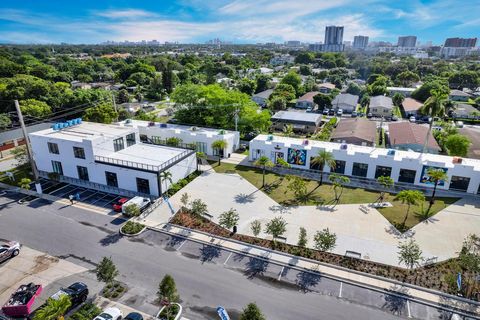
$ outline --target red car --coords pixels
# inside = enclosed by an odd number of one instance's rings
[[[117,202],[113,204],[113,210],[116,212],[122,212],[122,208],[123,204],[127,202],[130,199],[126,198],[122,198],[117,201]]]

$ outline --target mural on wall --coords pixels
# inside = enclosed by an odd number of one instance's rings
[[[302,166],[306,165],[307,154],[306,150],[290,148],[288,150],[288,154],[287,161],[289,164],[296,165],[302,165]]]
[[[449,170],[446,168],[437,167],[431,166],[426,166],[424,165],[422,169],[422,172],[420,178],[420,183],[422,183],[430,185],[434,185],[434,183],[428,175],[428,173],[427,175],[428,170],[433,169],[437,170],[440,169],[444,171],[445,173]],[[440,180],[438,183],[438,186],[443,186],[445,185],[445,181],[444,180]]]

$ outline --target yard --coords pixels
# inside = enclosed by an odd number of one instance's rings
[[[33,180],[33,176],[31,170],[30,164],[26,163],[28,164],[25,164],[10,170],[8,170],[8,172],[12,172],[14,175],[15,181],[10,180],[10,178],[3,174],[4,173],[0,174],[0,182],[12,185],[18,186],[18,184],[21,180],[23,178],[28,178],[32,180]]]
[[[307,200],[303,203],[298,203],[293,194],[287,187],[288,183],[284,176],[266,171],[265,180],[267,187],[263,191],[278,203],[286,205],[318,205],[329,201],[334,198],[333,190],[330,184],[326,183],[320,186],[317,181],[311,180],[307,180],[307,189],[309,193]],[[262,173],[261,169],[225,163],[218,166],[218,162],[212,162],[213,169],[219,173],[237,173],[255,186],[260,189],[262,185]],[[378,197],[380,192],[356,188],[345,188],[338,204],[352,204],[373,203]],[[385,208],[377,210],[388,220],[397,227],[402,223],[406,213],[407,206],[398,201],[394,200],[394,195],[386,194],[385,201],[392,203],[393,207]],[[422,211],[428,207],[428,197],[425,203],[410,207],[410,212],[405,224],[405,230],[409,229],[425,219],[425,217],[421,215]],[[430,217],[459,199],[456,198],[436,198],[435,203],[430,211]]]

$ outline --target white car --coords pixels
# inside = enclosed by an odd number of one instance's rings
[[[409,121],[413,123],[417,122],[416,121],[416,120],[415,116],[410,116]]]
[[[18,242],[14,241],[9,241],[11,242],[0,242],[0,262],[2,262],[10,258],[12,258],[16,256],[20,253],[21,246]]]
[[[98,316],[93,319],[95,320],[118,320],[122,319],[123,315],[121,311],[118,308],[114,307],[110,307],[102,311]]]

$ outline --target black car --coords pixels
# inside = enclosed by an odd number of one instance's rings
[[[87,285],[81,282],[76,282],[71,285],[67,288],[61,288],[58,292],[51,296],[51,298],[56,300],[58,299],[63,295],[67,295],[70,297],[71,301],[71,305],[70,309],[72,309],[84,302],[87,299],[89,292]]]
[[[126,316],[125,316],[123,320],[143,320],[143,316],[139,313],[135,312],[132,312],[130,313]]]
[[[330,109],[328,113],[329,116],[334,116],[335,114],[335,110],[334,109]]]

